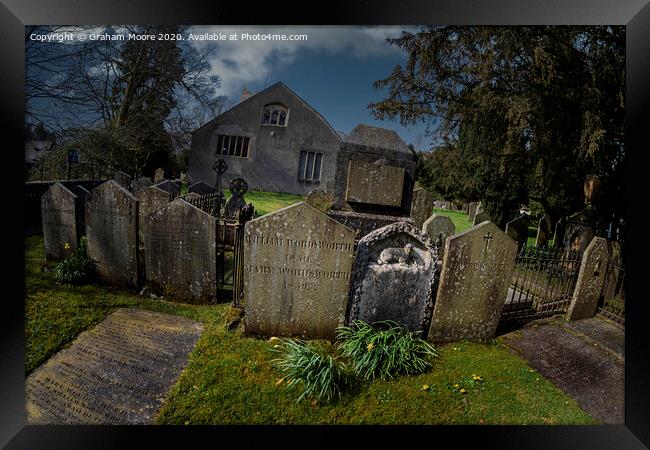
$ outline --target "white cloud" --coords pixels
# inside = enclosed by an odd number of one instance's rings
[[[292,63],[300,51],[308,50],[325,52],[331,55],[346,52],[350,53],[359,58],[392,55],[402,51],[386,42],[386,38],[400,36],[402,31],[414,29],[410,26],[369,27],[335,26],[229,26],[192,26],[188,32],[193,34],[220,33],[227,35],[236,34],[240,36],[245,33],[253,35],[264,34],[307,35],[307,40],[279,41],[266,40],[248,41],[196,41],[192,43],[197,47],[212,46],[216,47],[215,55],[211,58],[212,73],[221,76],[222,82],[220,93],[238,99],[243,85],[251,88],[264,82],[268,73],[279,66]]]

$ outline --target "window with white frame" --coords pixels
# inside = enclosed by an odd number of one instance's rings
[[[301,151],[300,154],[299,167],[298,180],[305,181],[320,182],[323,156],[322,153],[307,151]]]
[[[284,106],[280,104],[271,104],[265,106],[262,113],[261,124],[264,125],[269,125],[286,126],[288,117],[288,109]]]
[[[250,138],[245,136],[218,135],[217,142],[216,154],[236,157],[247,158],[249,153]]]

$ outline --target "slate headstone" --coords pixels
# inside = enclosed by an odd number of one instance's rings
[[[212,186],[203,181],[198,181],[188,187],[188,193],[196,193],[199,195],[205,195],[210,194],[215,192],[214,186]]]
[[[517,254],[517,243],[491,222],[486,222],[448,238],[446,242],[438,290],[428,337],[433,342],[449,342],[464,339],[483,341],[494,337],[505,301]]]
[[[59,260],[64,259],[77,249],[81,231],[78,227],[78,219],[77,208],[78,196],[57,181],[41,197],[41,215],[46,259]]]
[[[129,190],[131,189],[131,176],[121,171],[116,171],[113,177],[113,178],[116,182],[126,189]]]
[[[139,203],[138,213],[139,243],[144,246],[146,230],[146,224],[145,217],[150,213],[168,204],[173,199],[170,193],[161,189],[156,186],[151,186],[139,191],[135,195]]]
[[[216,218],[180,198],[173,201],[145,216],[146,230],[145,239],[146,277],[153,291],[157,291],[169,300],[197,304],[207,304],[217,302],[216,252]]]
[[[137,287],[138,283],[138,203],[136,197],[113,180],[109,180],[90,192],[87,198],[86,207],[86,223],[87,249],[89,258],[94,261],[97,271],[101,278],[111,284],[119,286]]]
[[[327,213],[332,207],[335,203],[335,197],[327,192],[323,190],[319,189],[314,189],[309,192],[305,198],[305,203],[309,205],[323,213]]]
[[[402,203],[402,196],[404,185],[405,169],[401,167],[397,167],[381,164],[370,163],[357,160],[350,160],[348,166],[348,174],[346,196],[345,201],[350,202],[400,207]]]
[[[177,198],[180,194],[180,187],[176,182],[169,180],[165,180],[155,185],[153,185],[160,189],[165,191],[172,195],[172,198]]]
[[[425,221],[422,228],[422,232],[428,235],[434,245],[438,250],[439,256],[442,256],[442,252],[444,251],[444,245],[447,238],[455,233],[455,227],[452,221],[449,217],[434,214]]]
[[[429,237],[410,224],[403,222],[397,222],[374,231],[365,236],[359,241],[350,297],[350,322],[358,319],[370,323],[383,320],[392,320],[406,327],[413,332],[426,332],[432,312],[437,258],[437,252]]]
[[[304,203],[300,202],[247,222],[245,228],[244,265],[244,329],[247,334],[299,336],[332,339],[338,326],[344,323],[346,313],[352,267],[354,260],[354,231]]]
[[[481,223],[486,221],[490,221],[490,217],[486,210],[478,209],[474,217],[473,223],[473,227],[474,226],[481,224]]]
[[[539,220],[535,243],[535,247],[546,247],[548,242],[551,237],[551,224],[549,215],[544,214]]]
[[[152,181],[147,177],[141,176],[132,182],[132,191],[135,195],[136,194],[140,191],[149,187],[153,185]]]
[[[434,201],[433,195],[429,191],[424,188],[418,188],[413,191],[413,196],[410,214],[410,216],[414,221],[417,228],[421,229],[424,222],[428,217],[430,217],[433,211]]]
[[[560,218],[556,224],[554,229],[553,240],[553,246],[557,248],[561,248],[564,244],[563,239],[565,231],[565,222],[566,222],[565,218]]]
[[[566,319],[572,321],[591,317],[595,314],[606,275],[608,263],[608,248],[606,239],[599,237],[594,237],[584,252],[576,285],[571,302],[566,315]]]
[[[510,221],[506,224],[505,233],[517,242],[519,248],[527,244],[528,236],[529,217],[527,214],[523,214]]]

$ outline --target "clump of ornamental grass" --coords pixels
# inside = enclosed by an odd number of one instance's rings
[[[411,375],[423,373],[432,368],[432,359],[439,356],[435,348],[425,341],[417,337],[418,333],[414,333],[393,321],[378,321],[371,325],[361,320],[356,320],[349,326],[340,326],[337,330],[337,347],[341,352],[342,356],[349,359],[353,372],[358,376],[367,380],[373,379],[378,377],[384,380],[393,378],[397,375]]]
[[[342,390],[348,383],[349,376],[347,366],[335,355],[331,353],[332,347],[316,341],[307,342],[297,339],[282,339],[272,338],[276,343],[271,350],[279,355],[272,361],[277,369],[283,373],[284,377],[275,384],[281,384],[284,380],[289,388],[296,388],[303,389],[297,402],[307,397],[313,398],[317,401],[323,400],[330,401],[335,398],[339,398]]]
[[[78,283],[84,280],[90,275],[93,266],[92,261],[88,258],[86,249],[87,241],[85,236],[81,238],[78,248],[74,251],[62,261],[56,265],[54,272],[55,279],[60,282],[69,283]]]

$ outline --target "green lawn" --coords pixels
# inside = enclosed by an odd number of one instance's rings
[[[132,292],[110,288],[98,283],[81,286],[62,285],[55,281],[51,272],[52,264],[45,261],[42,237],[26,238],[26,372],[31,371],[73,340],[80,332],[99,321],[117,307],[135,307],[185,316],[204,323],[205,330],[190,356],[189,364],[167,397],[156,420],[157,424],[215,424],[238,423],[353,424],[360,423],[393,424],[401,423],[440,424],[589,424],[595,422],[568,397],[496,340],[486,344],[462,342],[440,346],[441,357],[429,373],[395,380],[358,383],[336,403],[313,404],[309,401],[297,402],[298,393],[276,384],[281,375],[271,364],[270,342],[244,337],[240,329],[232,333],[224,329],[232,310],[228,304],[203,306],[180,304],[144,298]],[[475,374],[482,378],[484,383],[474,384],[471,377]]]
[[[452,221],[455,227],[456,234],[461,232],[467,229],[472,227],[472,224],[467,213],[460,211],[450,211],[452,210],[433,208],[433,214],[449,217]]]

